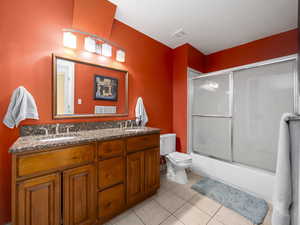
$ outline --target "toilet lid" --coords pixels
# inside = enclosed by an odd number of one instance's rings
[[[173,152],[168,155],[172,160],[179,162],[191,161],[192,159],[192,157],[188,154],[177,152]]]

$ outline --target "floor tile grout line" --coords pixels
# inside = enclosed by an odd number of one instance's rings
[[[221,209],[221,208],[224,206],[220,204],[220,206],[214,214],[215,215],[211,216],[210,220],[207,222],[207,225],[213,220],[216,215]],[[217,220],[219,222],[224,225],[223,222],[221,222]]]
[[[163,206],[157,201],[153,198],[154,199],[149,200],[152,201],[154,201],[155,202],[169,213],[170,214],[157,225],[159,225],[163,223],[165,221],[171,216],[173,215],[170,211]],[[146,224],[145,224],[137,213],[133,210],[133,211],[135,214],[141,221],[144,225],[148,225]]]
[[[173,215],[176,211],[183,207],[188,201],[184,200],[185,199],[179,198],[185,202],[173,212],[172,212],[164,206],[159,203],[156,199],[153,199],[154,201],[158,203],[161,207],[168,211],[169,213]],[[177,196],[176,196],[176,197],[180,198]]]
[[[146,225],[146,223],[144,223],[144,222],[140,217],[135,211],[134,209],[133,212],[140,221],[142,224]]]
[[[199,210],[203,213],[210,217],[213,217],[215,214],[212,216],[208,213],[194,205],[189,201],[185,202],[189,204],[193,207],[194,207]],[[216,211],[218,212],[221,207],[222,207],[224,206],[220,204],[220,208]]]
[[[183,206],[178,209],[172,214],[175,218],[179,220],[181,223],[185,225],[186,224],[182,221],[177,217],[176,218],[175,212],[176,212],[185,206],[184,205],[186,205],[186,203],[187,203],[191,205],[188,201],[183,205]],[[211,219],[211,216],[207,213],[192,205],[193,208],[194,207],[206,215],[210,217],[209,223]]]
[[[161,205],[162,207],[168,211],[176,218],[181,222],[184,224],[180,219],[176,217],[175,213],[187,204],[187,203],[191,205],[206,215],[209,216],[210,219],[209,220],[207,224],[208,224],[215,215],[220,209],[221,207],[222,209],[222,207],[221,203],[219,208],[213,216],[210,215],[206,212],[200,209],[192,204],[191,204],[190,200],[191,201],[194,196],[196,196],[197,193],[196,193],[188,200],[186,200],[182,198],[175,193],[173,191],[173,195],[174,194],[179,198],[185,201],[185,203],[180,207],[173,212],[173,213],[171,212],[163,206]],[[159,202],[158,204],[160,205]]]
[[[169,215],[167,216],[169,217],[167,217],[161,221],[158,225],[160,225],[164,222],[169,218],[174,215],[171,214]]]
[[[172,215],[173,213],[167,209],[167,208],[160,204],[157,200],[153,199],[154,201],[164,209],[169,213]],[[177,209],[176,208],[176,210],[177,210]]]

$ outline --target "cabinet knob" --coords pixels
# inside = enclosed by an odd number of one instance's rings
[[[106,208],[107,208],[111,207],[112,203],[113,202],[110,202],[106,204]]]

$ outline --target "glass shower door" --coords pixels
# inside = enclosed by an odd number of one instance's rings
[[[277,154],[277,147],[279,127],[279,122],[282,114],[286,112],[294,112],[294,95],[295,61],[287,61],[234,72],[234,100],[233,125],[234,129],[233,136],[233,161],[271,171],[275,171]]]
[[[204,76],[193,80],[193,89],[192,112],[192,119],[191,123],[192,129],[192,147],[193,151],[201,154],[210,156],[229,161],[231,161],[231,115],[232,117],[231,106],[232,83],[231,74],[222,74],[215,76]]]

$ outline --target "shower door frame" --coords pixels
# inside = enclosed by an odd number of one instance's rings
[[[252,69],[258,67],[284,62],[291,61],[295,61],[293,71],[294,71],[293,97],[293,110],[296,115],[300,115],[299,102],[300,98],[299,93],[300,95],[299,86],[300,88],[299,81],[300,81],[299,76],[297,69],[298,63],[298,59],[297,54],[293,54],[288,56],[276,58],[255,63],[231,68],[205,74],[190,68],[187,69],[187,88],[188,92],[187,97],[187,110],[188,114],[187,119],[187,126],[188,144],[187,142],[188,149],[188,153],[193,153],[201,155],[230,163],[253,168],[263,170],[253,166],[249,166],[241,163],[235,162],[233,159],[233,141],[234,119],[234,114],[233,110],[234,104],[234,80],[233,76],[234,72],[248,69]],[[192,145],[193,139],[192,141],[193,134],[192,136],[193,128],[193,123],[190,122],[194,116],[204,117],[219,118],[226,118],[231,119],[230,131],[231,139],[231,160],[229,161],[219,158],[193,151]],[[195,96],[190,96],[190,85],[193,85],[191,81],[205,77],[217,76],[226,74],[229,76],[229,85],[230,90],[229,103],[229,116],[215,115],[208,115],[192,114],[192,110],[193,98]],[[198,73],[200,75],[190,78],[189,76],[190,72]]]

